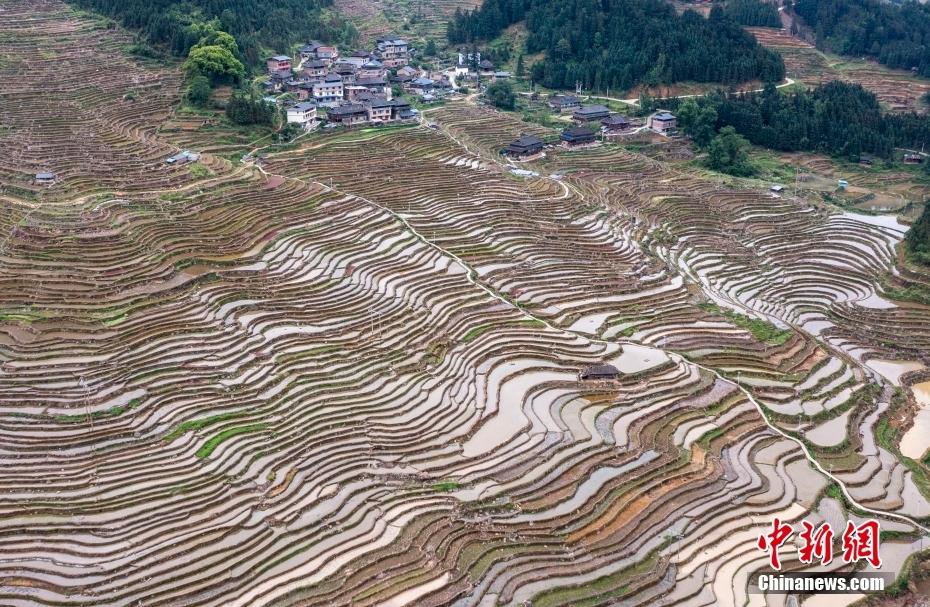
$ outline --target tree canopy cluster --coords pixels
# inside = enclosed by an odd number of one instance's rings
[[[627,89],[641,83],[652,85],[685,81],[716,82],[731,84],[752,80],[775,81],[784,78],[784,64],[778,53],[764,48],[720,7],[714,7],[707,19],[689,9],[679,16],[670,4],[661,0],[564,0],[557,2],[542,0],[485,0],[481,7],[470,11],[457,11],[447,28],[450,43],[459,44],[492,39],[511,24],[525,20],[528,31],[525,53],[545,52],[545,59],[533,64],[531,76],[536,81],[550,88],[574,88],[577,81],[587,88],[602,90],[608,88]]]
[[[813,30],[818,46],[840,54],[856,56],[869,56],[890,67],[908,69],[915,68],[922,76],[930,76],[930,7],[915,1],[907,1],[899,3],[876,0],[795,0],[793,9]]]
[[[351,42],[355,36],[355,31],[350,24],[330,9],[333,0],[68,0],[73,5],[109,16],[129,28],[141,32],[152,44],[169,49],[172,54],[182,57],[187,56],[193,47],[201,42],[205,25],[233,35],[241,50],[240,60],[249,65],[255,65],[262,61],[262,48],[285,49],[293,44],[315,38],[344,43]]]
[[[911,227],[906,236],[906,243],[908,252],[913,259],[918,262],[925,265],[930,265],[930,204],[926,204],[921,215],[918,219]]]
[[[811,90],[798,90],[783,94],[770,84],[762,92],[727,96],[722,91],[699,99],[689,99],[681,103],[678,109],[680,126],[688,134],[706,141],[710,123],[714,132],[729,125],[754,144],[782,151],[814,151],[857,160],[863,152],[891,160],[895,147],[917,149],[930,141],[930,118],[913,113],[884,113],[874,94],[858,85],[839,81],[832,81]]]
[[[226,107],[226,114],[229,120],[236,124],[257,124],[273,126],[276,114],[275,104],[267,103],[263,99],[237,92],[229,100]]]
[[[738,23],[745,26],[782,28],[782,24],[778,10],[773,3],[760,0],[729,0],[726,5],[725,14]]]

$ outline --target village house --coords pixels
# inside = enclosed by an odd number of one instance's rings
[[[317,114],[317,109],[315,104],[310,102],[303,102],[287,108],[286,113],[287,124],[297,124],[306,129],[312,128],[316,124]]]
[[[291,57],[284,55],[275,55],[267,59],[266,64],[269,75],[280,77],[290,78],[292,70]]]
[[[600,121],[610,116],[610,111],[605,105],[585,105],[579,107],[573,111],[572,117],[574,121],[581,123]]]
[[[617,114],[613,114],[608,117],[601,120],[602,129],[605,133],[610,134],[620,133],[629,129],[633,123],[625,116]]]
[[[418,76],[420,72],[415,68],[410,65],[399,68],[396,72],[398,77],[402,76],[411,78],[410,80],[414,79]]]
[[[584,126],[579,126],[566,129],[561,133],[560,138],[565,147],[572,148],[588,145],[596,142],[596,133],[592,130]]]
[[[355,85],[363,87],[372,93],[378,95],[382,95],[390,99],[392,94],[392,90],[387,80],[382,77],[380,78],[360,78],[356,80]]]
[[[354,64],[340,60],[333,65],[330,72],[339,75],[344,83],[351,83],[355,81],[358,68]]]
[[[532,156],[542,152],[543,147],[543,143],[538,137],[531,135],[524,135],[509,144],[502,152],[505,155],[514,158],[524,158]]]
[[[923,158],[920,154],[916,153],[905,153],[903,157],[903,162],[906,164],[920,164],[923,162]]]
[[[326,45],[319,41],[312,41],[300,48],[298,52],[304,61],[313,60],[322,60],[329,63],[335,60],[339,55],[337,47],[330,45]]]
[[[436,84],[434,80],[424,77],[420,77],[415,79],[409,83],[408,88],[422,93],[425,92],[431,92],[435,88]]]
[[[323,81],[312,84],[312,97],[316,100],[319,105],[333,106],[340,102],[344,96],[344,85],[341,77],[336,74],[328,74]]]
[[[361,50],[357,50],[339,59],[339,63],[347,63],[352,65],[357,69],[361,68],[364,65],[372,60],[372,54],[367,51]]]
[[[345,104],[328,109],[327,119],[330,123],[350,126],[367,123],[368,121],[368,111],[366,107],[360,104]]]
[[[600,364],[586,367],[579,372],[579,379],[584,380],[592,380],[599,381],[614,380],[618,379],[620,372],[615,366],[608,364]]]
[[[483,76],[492,76],[495,71],[495,65],[490,61],[486,59],[480,61],[479,66],[479,74]]]
[[[324,61],[317,59],[312,59],[304,62],[302,68],[303,75],[307,80],[314,81],[320,81],[324,79],[327,72],[327,65]]]
[[[360,66],[357,72],[357,78],[361,79],[372,78],[387,78],[387,70],[381,62],[376,60],[371,60]]]
[[[493,74],[493,80],[495,81],[506,80],[510,80],[511,76],[510,72],[504,71],[498,71]]]
[[[386,99],[382,97],[374,97],[364,104],[369,113],[369,120],[374,123],[381,122],[394,122],[409,119],[416,116],[411,111],[411,106],[404,98],[390,99]]]
[[[401,67],[409,64],[410,54],[409,43],[403,38],[385,37],[383,38],[378,38],[376,42],[377,47],[376,54],[378,58],[386,67],[391,68]]]
[[[573,111],[581,106],[581,101],[577,96],[571,95],[554,95],[549,98],[548,103],[552,110],[561,113],[568,111]]]
[[[676,132],[677,122],[676,117],[667,111],[661,110],[650,116],[647,126],[657,133],[664,134],[670,134]]]

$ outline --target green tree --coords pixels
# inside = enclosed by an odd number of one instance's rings
[[[715,135],[715,128],[718,114],[712,105],[698,102],[693,98],[687,98],[679,107],[677,113],[678,123],[684,132],[690,136],[698,147],[703,148],[707,147]]]
[[[711,169],[737,176],[748,176],[753,174],[754,170],[749,160],[749,142],[735,131],[733,127],[728,126],[721,129],[719,133],[710,143],[708,150],[707,164]]]
[[[245,67],[227,47],[216,45],[207,45],[193,47],[184,66],[185,71],[191,79],[198,75],[206,76],[213,84],[228,82],[238,82],[245,76]]]
[[[524,77],[525,73],[524,58],[524,54],[520,53],[517,59],[515,71],[515,75],[520,78]]]
[[[437,52],[437,45],[433,39],[429,39],[426,44],[424,52],[426,56],[436,56]]]
[[[515,107],[515,95],[512,87],[509,82],[501,80],[493,83],[487,88],[486,95],[491,104],[498,108],[506,110],[513,110]]]
[[[187,94],[188,101],[194,105],[200,107],[205,107],[208,103],[212,94],[212,88],[209,79],[205,76],[198,74],[191,79],[189,88]]]

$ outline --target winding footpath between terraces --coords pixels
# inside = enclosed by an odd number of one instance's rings
[[[680,363],[694,366],[710,373],[726,384],[736,387],[754,406],[765,423],[774,433],[797,444],[806,458],[814,468],[837,485],[850,505],[860,511],[900,521],[915,527],[930,537],[930,529],[907,515],[884,511],[864,506],[855,499],[842,480],[827,470],[817,461],[803,441],[792,436],[771,422],[762,406],[749,390],[714,369],[689,360],[682,354],[665,348],[648,345],[628,339],[608,341],[555,325],[546,319],[536,316],[508,300],[492,288],[477,279],[478,273],[470,264],[451,251],[445,249],[422,234],[401,214],[379,203],[357,194],[343,191],[324,183],[268,172],[254,160],[249,162],[265,176],[296,181],[310,187],[320,187],[330,192],[362,201],[375,207],[390,215],[415,237],[428,246],[461,265],[469,282],[497,300],[520,313],[528,320],[534,320],[557,332],[568,333],[597,344],[606,345],[617,344],[644,347],[661,352]],[[442,132],[467,152],[499,166],[508,171],[510,166],[472,151],[443,127]],[[564,190],[564,196],[569,196],[573,188],[561,180],[557,180]],[[255,148],[249,155],[254,159],[265,148]],[[473,102],[476,95],[469,95],[466,100]],[[802,331],[791,323],[792,330]],[[582,194],[575,189],[576,196]]]

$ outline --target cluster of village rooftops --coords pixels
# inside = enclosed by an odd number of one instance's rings
[[[630,118],[621,114],[612,112],[607,106],[598,104],[586,105],[577,95],[552,95],[547,102],[554,113],[571,115],[573,125],[563,130],[560,136],[561,146],[572,148],[595,144],[599,138],[611,139],[640,131],[644,129],[666,136],[676,135],[677,131],[677,117],[665,110],[656,111],[644,121]],[[545,143],[536,135],[523,135],[501,150],[502,154],[516,159],[530,159],[542,153]]]
[[[344,56],[336,46],[313,41],[301,47],[296,58],[278,54],[267,59],[268,80],[263,84],[270,102],[277,93],[287,92],[297,95],[297,102],[287,108],[287,122],[311,129],[318,125],[324,109],[327,123],[337,125],[375,124],[416,119],[417,113],[403,97],[394,98],[392,92],[396,85],[426,103],[433,102],[454,89],[447,75],[424,72],[411,66],[410,61],[415,52],[406,39],[395,37],[377,38],[375,49],[354,51]]]

